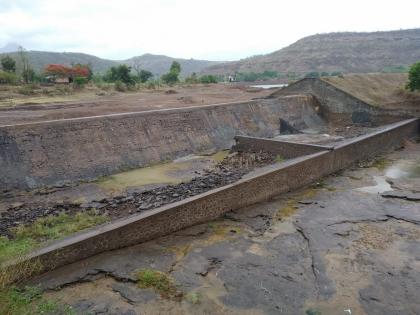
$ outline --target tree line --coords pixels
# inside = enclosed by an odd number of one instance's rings
[[[74,85],[81,86],[92,80],[96,83],[105,82],[114,84],[122,89],[141,83],[146,83],[152,81],[154,77],[153,73],[147,70],[141,68],[137,65],[134,66],[135,73],[131,71],[133,68],[125,64],[111,67],[105,74],[94,74],[90,65],[77,64],[70,66],[55,64],[46,65],[42,73],[36,73],[30,64],[26,52],[21,46],[18,52],[18,59],[17,61],[7,55],[3,56],[0,61],[2,70],[0,72],[0,84],[15,84],[21,82],[25,83],[54,81],[58,78],[67,78],[70,83],[74,83]],[[275,71],[265,71],[261,73],[250,72],[248,73],[236,73],[234,77],[235,81],[243,81],[248,82],[261,81],[278,78],[282,78],[297,79],[296,74],[292,73],[282,74]],[[179,62],[173,61],[168,71],[153,82],[161,82],[171,86],[180,82],[181,66]],[[412,65],[409,69],[408,74],[409,78],[406,87],[410,91],[420,90],[420,62]],[[199,76],[195,73],[193,73],[184,79],[184,82],[189,84],[200,83],[208,84],[223,81],[223,76],[205,75]],[[303,76],[307,78],[316,78],[324,76],[342,76],[341,72],[309,72]]]

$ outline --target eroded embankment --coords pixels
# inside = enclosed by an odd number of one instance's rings
[[[0,127],[0,166],[1,172],[0,189],[21,188],[30,188],[93,179],[99,176],[112,174],[118,171],[142,166],[161,161],[170,160],[193,153],[230,148],[233,143],[233,137],[238,134],[265,137],[271,137],[279,134],[279,118],[284,119],[300,130],[307,127],[305,122],[323,124],[322,120],[317,115],[314,107],[315,99],[310,96],[296,96],[265,100],[256,100],[247,102],[122,114],[52,121]]]
[[[278,97],[283,95],[304,94],[315,96],[319,103],[321,113],[327,120],[341,124],[346,123],[372,123],[378,125],[397,121],[406,118],[416,116],[415,112],[403,108],[390,110],[382,102],[387,91],[382,91],[379,93],[374,84],[370,83],[363,89],[357,93],[351,90],[347,91],[342,89],[340,85],[334,84],[323,78],[305,78],[273,93],[270,97]],[[368,97],[364,97],[368,91],[373,89],[378,94],[382,96],[380,99],[381,104],[373,102]],[[348,78],[340,79],[345,82]]]

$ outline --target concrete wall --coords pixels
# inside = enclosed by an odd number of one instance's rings
[[[263,151],[269,152],[287,159],[295,158],[300,156],[307,155],[322,151],[330,150],[334,148],[329,146],[324,146],[309,144],[304,144],[292,142],[282,141],[274,139],[267,139],[254,137],[244,136],[236,136],[235,139],[236,142],[232,149],[234,151],[256,152]]]
[[[347,123],[362,123],[371,122],[376,124],[380,124],[392,122],[402,119],[406,115],[394,110],[393,111],[377,108],[332,85],[324,80],[316,78],[305,78],[273,93],[270,97],[278,97],[282,95],[303,94],[307,94],[314,95],[320,103],[320,113],[327,119],[331,121],[338,120]]]
[[[13,188],[33,188],[38,186],[59,184],[64,181],[72,182],[92,179],[127,169],[144,166],[154,162],[169,160],[193,153],[230,148],[233,143],[233,137],[238,134],[265,137],[271,137],[279,134],[279,121],[281,117],[298,128],[304,128],[306,124],[303,118],[311,115],[316,116],[313,106],[314,98],[308,95],[267,100],[258,100],[247,102],[144,112],[62,120],[0,127],[0,189]]]
[[[401,146],[403,140],[418,136],[420,129],[420,120],[413,119],[388,126],[383,131],[359,137],[341,144],[331,151],[324,151],[286,161],[259,173],[234,183],[187,199],[89,230],[56,242],[31,254],[29,259],[19,264],[30,264],[36,262],[42,267],[35,271],[40,272],[49,270],[102,252],[136,244],[156,238],[198,223],[214,219],[226,212],[267,200],[277,195],[306,185],[322,177],[344,168],[358,161]],[[16,277],[21,276],[16,272]]]

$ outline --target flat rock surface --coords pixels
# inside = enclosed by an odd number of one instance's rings
[[[279,196],[273,200],[228,213],[218,220],[186,229],[144,244],[101,254],[42,275],[32,280],[31,284],[40,284],[46,291],[47,296],[71,305],[77,314],[367,314],[420,314],[420,203],[402,196],[416,193],[416,187],[412,187],[414,175],[398,177],[398,186],[393,185],[393,177],[386,177],[387,169],[403,161],[418,164],[420,144],[411,144],[404,150],[386,155],[387,167],[356,167],[327,178],[299,191]],[[144,268],[159,270],[171,278],[183,295],[181,299],[171,299],[150,288],[140,288],[135,273]],[[364,188],[374,186],[378,177],[386,180],[396,197],[392,198]],[[398,192],[400,187],[404,187],[404,192]]]

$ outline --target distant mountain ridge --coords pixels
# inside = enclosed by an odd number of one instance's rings
[[[131,66],[136,65],[159,76],[168,71],[172,61],[178,61],[181,65],[182,71],[181,75],[185,77],[193,73],[224,75],[240,72],[252,72],[261,73],[265,71],[276,71],[280,73],[291,73],[304,74],[310,72],[325,72],[362,73],[381,72],[388,69],[407,67],[416,62],[420,61],[420,28],[415,29],[377,32],[341,32],[313,35],[305,37],[286,47],[268,54],[255,56],[232,62],[225,62],[190,59],[174,58],[162,55],[145,54],[124,60],[114,60],[104,59],[91,55],[82,53],[62,52],[28,51],[28,57],[33,67],[39,71],[49,64],[53,63],[69,65],[77,63],[91,64],[94,72],[104,73],[112,66],[125,63]],[[17,46],[17,44],[5,45],[6,50]],[[16,58],[16,51],[8,54]]]
[[[27,51],[28,58],[31,65],[36,71],[42,71],[47,64],[60,64],[69,65],[78,63],[91,65],[94,72],[105,73],[110,67],[122,64],[126,64],[133,66],[135,63],[142,69],[150,71],[155,75],[159,76],[169,71],[170,66],[173,61],[178,61],[181,65],[181,75],[187,76],[194,72],[201,72],[204,68],[221,63],[217,61],[213,61],[190,59],[174,58],[162,55],[145,54],[140,56],[133,57],[126,60],[115,60],[103,59],[93,55],[83,53],[63,52],[31,51]],[[15,50],[14,52],[7,52],[6,54],[18,61],[18,54]]]
[[[287,47],[268,54],[256,56],[236,61],[215,65],[205,69],[205,73],[214,74],[233,74],[237,72],[262,72],[267,71],[306,73],[314,71],[321,72],[367,73],[372,72],[380,72],[387,68],[403,66],[408,66],[420,60],[420,28],[415,29],[379,32],[342,32],[312,35],[301,39]]]

